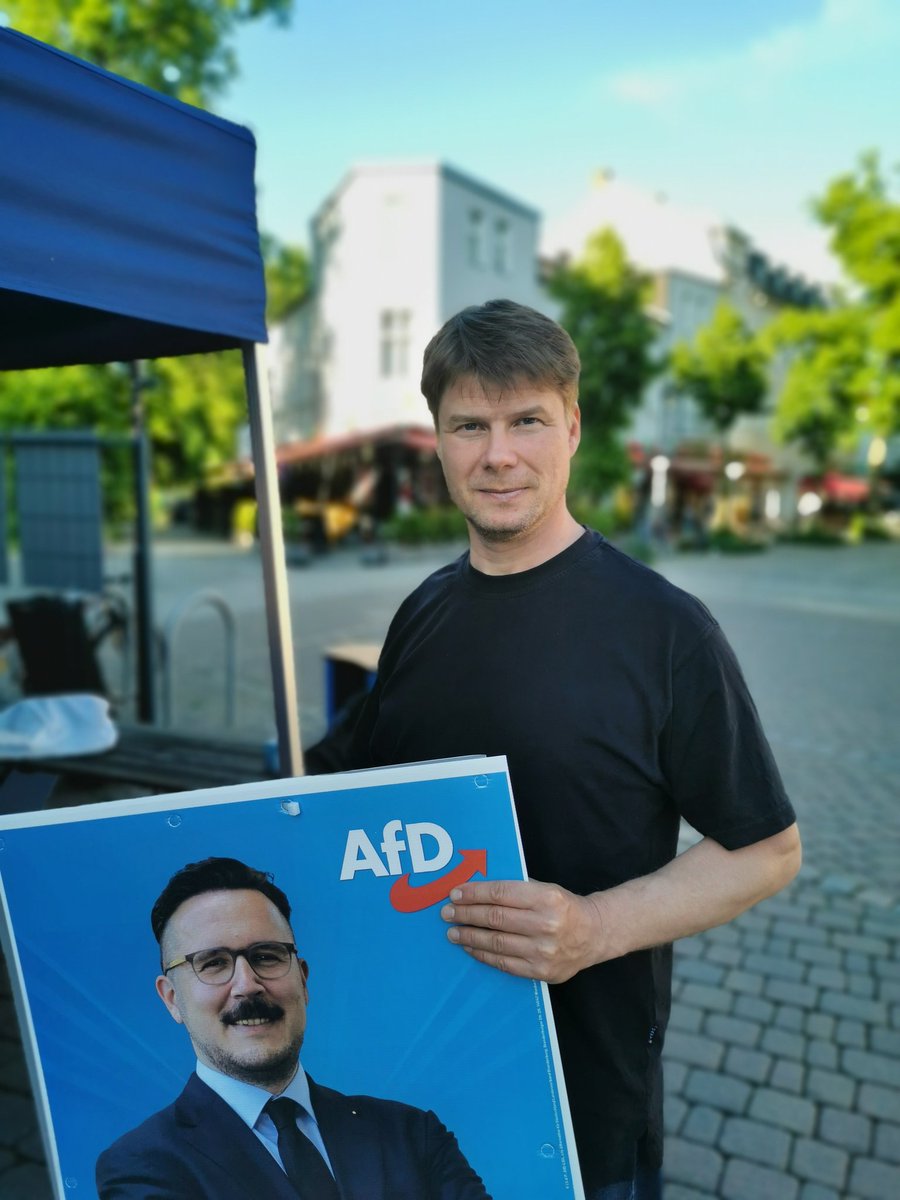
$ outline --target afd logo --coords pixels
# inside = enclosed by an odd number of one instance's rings
[[[377,877],[396,877],[389,894],[390,903],[397,912],[406,913],[420,911],[446,899],[453,888],[468,881],[477,873],[486,876],[487,850],[460,850],[461,860],[452,865],[448,871],[423,883],[412,884],[411,877],[422,874],[434,875],[452,863],[456,855],[451,837],[443,827],[431,822],[404,823],[395,819],[387,822],[382,831],[380,843],[377,848],[364,829],[350,829],[348,833],[340,877],[342,881],[352,880],[359,871],[368,871]],[[408,858],[408,867],[404,866],[403,858]]]

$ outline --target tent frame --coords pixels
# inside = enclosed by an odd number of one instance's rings
[[[259,343],[243,343],[242,350],[250,424],[252,454],[256,469],[255,480],[258,510],[260,553],[263,573],[268,635],[281,774],[289,778],[303,773],[299,718],[283,533],[265,347]]]
[[[16,370],[81,363],[131,362],[133,418],[140,413],[139,360],[241,348],[256,478],[261,556],[281,775],[302,774],[298,704],[272,418],[265,359],[265,287],[256,215],[254,138],[248,130],[115,75],[8,28],[0,27],[0,157],[6,162],[4,188],[0,190],[0,331],[0,369]],[[148,680],[153,636],[149,611],[139,633],[138,659]],[[147,472],[146,444],[136,463],[138,474]],[[149,541],[149,513],[140,513],[141,528]]]

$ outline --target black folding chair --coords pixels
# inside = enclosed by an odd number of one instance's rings
[[[97,657],[97,645],[109,631],[108,625],[95,632],[88,631],[83,603],[79,600],[55,595],[38,595],[25,599],[6,602],[9,619],[19,650],[23,671],[22,690],[25,695],[51,695],[75,692],[83,692],[106,696],[108,692]]]

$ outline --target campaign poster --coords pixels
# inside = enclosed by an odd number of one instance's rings
[[[234,858],[271,875],[290,900],[298,955],[310,966],[302,1067],[316,1082],[340,1093],[394,1100],[436,1113],[494,1200],[548,1200],[583,1197],[547,987],[485,967],[448,941],[440,909],[452,886],[468,878],[523,879],[526,875],[505,758],[478,758],[176,794],[0,818],[0,895],[4,943],[57,1198],[96,1196],[95,1166],[101,1151],[176,1100],[197,1062],[186,1028],[173,1019],[155,988],[161,960],[150,922],[151,906],[174,873],[209,856]]]

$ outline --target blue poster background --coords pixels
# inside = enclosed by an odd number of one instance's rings
[[[72,810],[61,821],[0,829],[0,871],[45,1081],[65,1195],[94,1196],[94,1164],[100,1150],[177,1096],[196,1061],[185,1030],[170,1019],[154,989],[159,953],[149,925],[149,909],[171,875],[187,863],[213,855],[232,856],[272,873],[295,907],[292,922],[300,954],[309,964],[310,1013],[301,1062],[314,1079],[340,1091],[396,1099],[437,1111],[496,1200],[543,1200],[580,1195],[565,1143],[565,1110],[553,1072],[549,1005],[540,985],[486,968],[447,941],[439,904],[409,914],[395,912],[387,898],[394,878],[359,869],[352,879],[339,879],[349,830],[362,828],[378,851],[387,822],[433,822],[448,831],[455,850],[448,871],[464,849],[486,849],[489,878],[524,877],[504,759],[488,759],[463,765],[407,768],[294,783],[300,814],[285,813],[283,784],[240,788]],[[436,877],[423,872],[411,877],[413,887]]]

